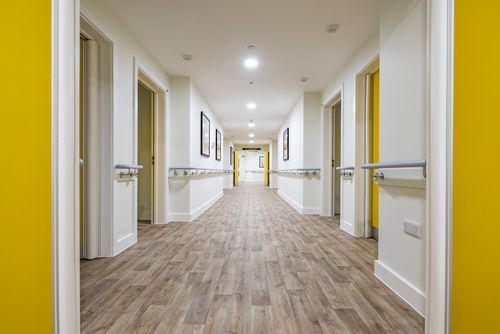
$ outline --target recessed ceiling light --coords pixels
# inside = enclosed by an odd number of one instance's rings
[[[250,140],[249,143],[252,144],[255,142],[252,140]]]
[[[244,61],[244,65],[248,68],[253,69],[257,67],[258,67],[259,63],[257,59],[253,58],[248,58]]]
[[[183,54],[182,57],[185,61],[190,61],[192,60],[192,56],[189,54]]]
[[[257,108],[255,107],[257,107],[255,103],[248,103],[247,106],[248,109],[253,110]]]
[[[254,133],[250,133],[249,136],[251,138],[255,137],[255,134]]]
[[[252,128],[256,125],[255,124],[253,120],[250,120],[250,122],[248,124],[249,127]]]
[[[327,27],[326,29],[327,33],[333,33],[337,32],[340,26],[339,24],[333,24],[328,26]]]

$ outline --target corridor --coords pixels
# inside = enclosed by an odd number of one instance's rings
[[[355,238],[340,230],[338,219],[313,215],[304,216],[298,213],[272,190],[262,185],[244,184],[226,191],[223,197],[192,223],[174,222],[167,225],[139,225],[139,242],[117,256],[89,261],[83,260],[81,264],[81,333],[343,333],[424,333],[424,319],[373,275],[373,264],[377,256],[377,245],[373,239]]]

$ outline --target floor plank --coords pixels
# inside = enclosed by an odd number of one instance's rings
[[[225,196],[192,223],[172,223],[164,225],[139,224],[139,242],[116,257],[81,262],[81,333],[249,333],[424,333],[424,319],[377,279],[373,274],[373,264],[377,256],[377,244],[374,240],[351,237],[340,230],[338,219],[325,217],[300,215],[271,190],[263,186],[243,184],[232,190],[226,191]]]

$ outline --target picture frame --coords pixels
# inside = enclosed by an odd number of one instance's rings
[[[289,160],[289,128],[286,128],[283,133],[283,160],[285,161]]]
[[[216,160],[219,161],[222,159],[222,136],[221,132],[217,129],[216,130]]]
[[[262,156],[259,156],[259,168],[264,168],[264,158],[266,157]]]
[[[210,120],[202,110],[201,114],[200,135],[201,156],[210,157],[210,128],[211,124]]]
[[[234,160],[233,148],[234,147],[230,146],[229,151],[229,162],[230,166],[233,166],[233,158]]]

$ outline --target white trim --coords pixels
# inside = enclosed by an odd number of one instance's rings
[[[278,189],[277,194],[284,200],[289,204],[298,212],[301,214],[303,214],[303,209],[301,205]]]
[[[131,233],[117,240],[116,244],[115,242],[115,247],[113,256],[116,256],[136,243],[137,243],[137,233]]]
[[[340,222],[340,229],[345,232],[355,237],[357,236],[355,232],[355,227],[352,223],[341,219]]]
[[[425,302],[426,304],[424,293],[417,288],[379,260],[375,260],[375,266],[374,271],[376,277],[395,293],[405,301],[421,315],[425,317]]]
[[[201,215],[207,210],[220,199],[222,198],[224,194],[222,190],[220,193],[219,193],[214,197],[202,205],[198,208],[192,211],[191,211],[190,215],[191,221],[195,220],[197,218]]]
[[[427,204],[426,245],[426,293],[428,297],[426,303],[426,333],[449,333],[450,281],[450,272],[451,252],[450,248],[451,216],[452,128],[453,100],[453,0],[442,0],[432,1],[428,0],[428,97],[428,137]]]
[[[331,97],[323,104],[321,106],[320,126],[321,130],[321,159],[323,168],[322,180],[321,184],[322,200],[320,212],[321,215],[331,217],[333,209],[333,175],[331,163],[332,159],[332,144],[333,140],[332,121],[332,107],[339,102],[341,102],[341,143],[344,143],[344,128],[343,124],[345,120],[344,109],[345,109],[344,100],[344,82],[342,82],[335,90]],[[344,163],[343,155],[345,150],[341,149],[341,164]],[[341,182],[341,203],[342,201],[342,180]],[[342,214],[342,202],[341,204],[341,216]]]
[[[164,224],[168,222],[168,214],[167,195],[169,191],[169,183],[164,181],[167,174],[167,169],[168,163],[167,159],[168,151],[167,153],[168,141],[167,136],[168,118],[167,97],[168,89],[164,86],[151,74],[154,71],[149,70],[146,65],[141,62],[134,56],[133,62],[134,66],[134,103],[134,146],[135,148],[134,159],[137,159],[138,131],[137,133],[138,115],[138,96],[137,85],[139,81],[149,88],[154,93],[154,125],[155,129],[154,133],[155,137],[154,150],[155,163],[154,172],[154,188],[153,221],[154,224]],[[137,194],[138,186],[135,186],[135,192],[134,207],[137,207]],[[164,150],[160,151],[161,147]]]
[[[224,192],[222,191],[208,201],[189,213],[173,213],[168,215],[168,222],[192,222],[200,216],[213,205],[224,196]]]
[[[53,0],[52,5],[52,127],[52,190],[53,265],[53,333],[76,334],[80,332],[80,284],[79,259],[80,255],[78,222],[79,218],[79,160],[78,156],[79,120],[76,113],[79,107],[79,90],[76,84],[79,80],[79,44],[79,27],[80,5],[79,0]]]
[[[307,215],[320,215],[321,213],[321,208],[318,207],[314,208],[308,207],[304,207],[302,210],[302,214]]]
[[[113,222],[113,191],[115,172],[113,159],[114,145],[114,42],[107,33],[101,30],[102,26],[100,26],[94,22],[89,13],[82,12],[79,17],[80,27],[80,33],[83,33],[86,37],[94,40],[98,43],[100,51],[99,58],[99,73],[101,81],[107,83],[104,85],[100,85],[99,90],[100,99],[99,110],[100,111],[99,120],[100,127],[97,133],[100,149],[97,159],[99,166],[99,192],[98,196],[99,208],[99,246],[98,257],[108,257],[113,256],[114,252],[113,233],[114,229]]]

